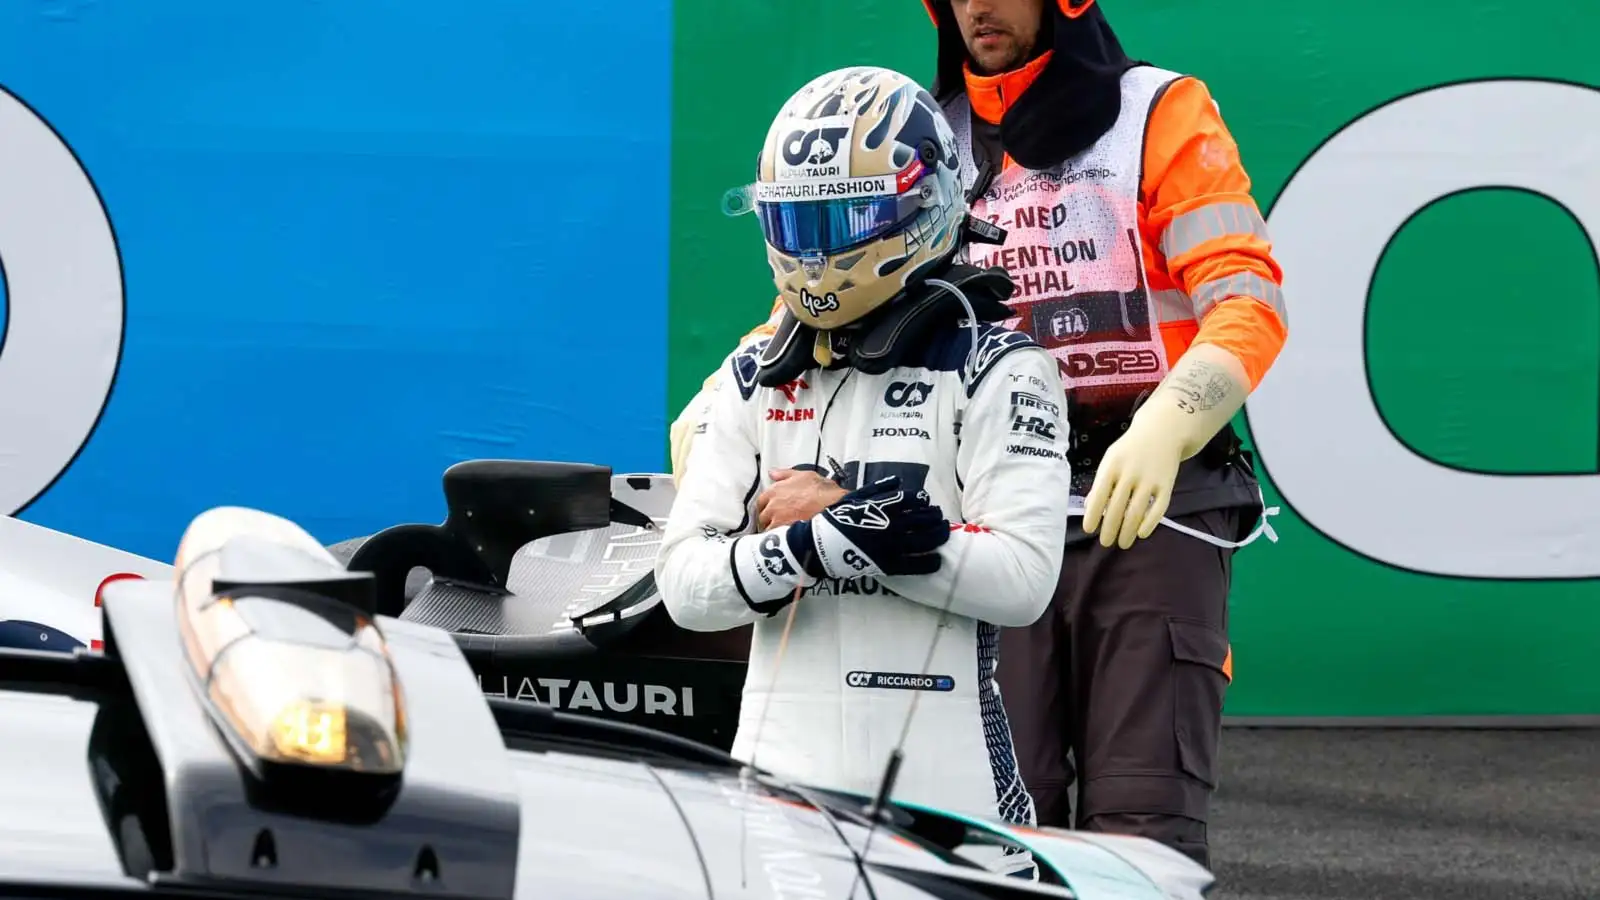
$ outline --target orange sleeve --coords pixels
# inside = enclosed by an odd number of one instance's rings
[[[1287,336],[1287,318],[1282,291],[1282,272],[1271,252],[1272,246],[1237,146],[1204,82],[1187,76],[1172,83],[1152,111],[1148,124],[1142,192],[1146,207],[1146,233],[1158,236],[1159,250],[1169,276],[1193,300],[1199,328],[1191,343],[1209,343],[1230,351],[1243,363],[1252,391],[1275,360]]]

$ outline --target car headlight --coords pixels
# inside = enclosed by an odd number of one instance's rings
[[[248,765],[259,772],[259,762],[397,775],[404,767],[406,732],[403,696],[383,636],[372,618],[328,589],[361,576],[345,572],[318,542],[288,521],[251,510],[225,507],[208,511],[193,522],[183,538],[175,561],[177,615],[182,642],[197,684],[215,720]]]

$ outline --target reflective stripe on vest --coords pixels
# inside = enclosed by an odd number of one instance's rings
[[[1169,261],[1200,249],[1207,242],[1228,237],[1251,236],[1265,240],[1269,239],[1266,223],[1255,206],[1234,202],[1217,202],[1205,205],[1174,217],[1162,233],[1159,246],[1163,256]],[[1220,277],[1200,285],[1195,289],[1192,306],[1182,291],[1159,291],[1176,297],[1159,298],[1158,306],[1163,308],[1163,322],[1201,319],[1218,303],[1230,297],[1243,295],[1255,298],[1272,307],[1282,321],[1287,322],[1287,313],[1281,289],[1278,285],[1253,273],[1239,273]]]

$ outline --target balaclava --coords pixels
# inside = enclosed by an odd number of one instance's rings
[[[1046,0],[1045,20],[1034,56],[1050,53],[1050,58],[1036,79],[1010,107],[999,124],[1001,146],[1018,164],[1030,169],[1049,169],[1092,145],[1111,128],[1119,115],[1121,99],[1120,78],[1129,68],[1143,64],[1128,58],[1095,0]],[[936,0],[930,4],[937,22],[938,52],[933,92],[939,103],[946,103],[965,89],[963,65],[969,57],[949,0]]]

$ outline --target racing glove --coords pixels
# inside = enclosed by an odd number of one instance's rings
[[[950,525],[940,510],[932,505],[925,490],[912,494],[904,489],[898,476],[891,476],[854,490],[810,519],[789,525],[786,536],[788,548],[810,576],[842,579],[886,575],[925,575],[938,571],[942,560],[936,551],[949,539]]]

